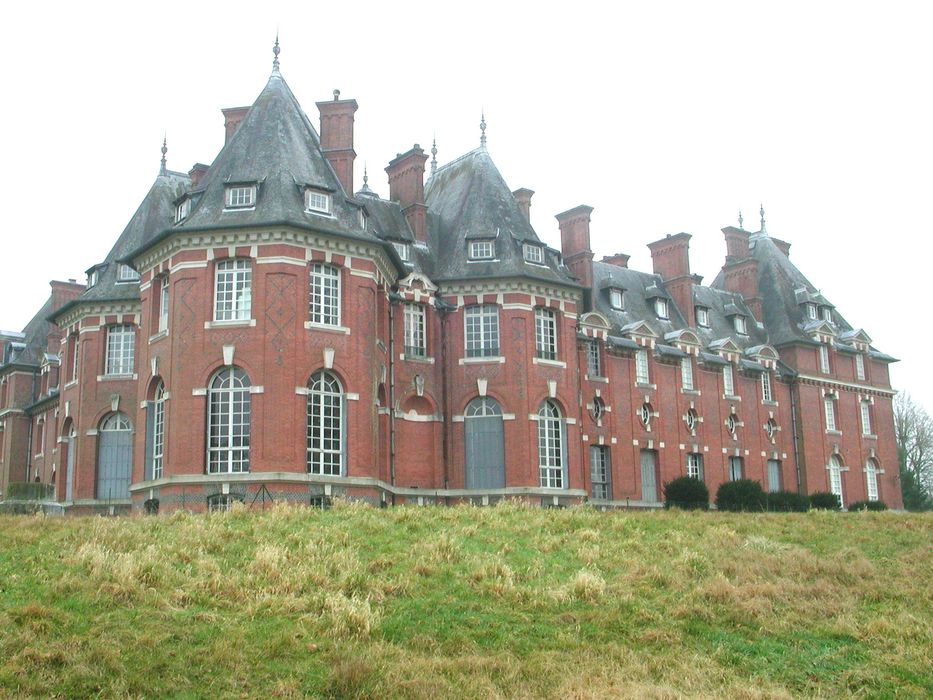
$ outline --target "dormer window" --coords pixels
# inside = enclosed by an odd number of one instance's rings
[[[305,202],[306,210],[310,212],[326,214],[330,214],[332,204],[331,195],[326,192],[308,187],[305,192]]]
[[[535,264],[544,264],[544,255],[542,246],[527,243],[523,245],[523,256],[525,261]]]
[[[363,208],[358,209],[358,221],[361,228],[365,229],[367,224],[367,216]]]
[[[231,185],[226,187],[225,206],[228,209],[241,209],[255,206],[256,194],[256,185]]]
[[[609,293],[610,305],[614,310],[624,310],[624,305],[623,290],[616,288],[612,288]]]
[[[469,259],[474,260],[485,260],[494,258],[495,251],[494,242],[490,240],[480,240],[476,241],[471,241],[469,249]]]
[[[87,287],[90,288],[96,285],[98,281],[98,270],[93,270],[88,274],[87,283]]]
[[[743,335],[747,335],[747,326],[746,317],[738,315],[733,318],[734,331],[738,334]]]
[[[709,319],[709,311],[707,307],[697,306],[695,310],[696,312],[696,321],[698,326],[707,328],[710,326]]]
[[[832,311],[831,307],[822,307],[821,311],[822,313],[822,319],[827,322],[831,323],[833,322]]]
[[[135,282],[139,281],[140,277],[139,273],[134,269],[128,265],[120,263],[118,267],[118,271],[117,282]]]
[[[178,223],[184,220],[190,214],[191,204],[191,198],[186,198],[176,205],[175,212],[174,222]]]
[[[806,303],[806,310],[807,316],[809,320],[818,320],[818,310],[816,304],[810,303]]]
[[[667,300],[661,298],[655,299],[655,310],[656,314],[659,319],[668,319],[669,317],[668,304]]]
[[[410,262],[411,258],[411,253],[410,244],[403,242],[393,242],[392,244],[399,256],[402,261],[406,262]]]

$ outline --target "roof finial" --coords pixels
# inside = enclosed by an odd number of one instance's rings
[[[484,109],[481,112],[481,121],[480,125],[481,133],[481,147],[485,149],[486,145],[486,137],[485,133],[486,129],[486,124],[484,114]]]
[[[767,234],[765,219],[765,211],[762,203],[760,206],[760,216],[761,218],[760,223],[761,227],[760,229],[760,233]]]
[[[273,50],[274,55],[273,66],[273,73],[279,73],[279,58],[280,51],[278,30],[277,30],[275,42]]]
[[[436,140],[436,135],[435,135],[432,142],[431,155],[432,153],[431,166],[431,173],[432,177],[436,172],[437,166],[437,161],[436,157],[437,153]]]
[[[739,210],[738,217],[739,228],[745,230],[743,229],[744,221],[741,209]]]
[[[368,166],[364,161],[364,170],[363,183],[364,189],[369,187],[368,186]]]
[[[161,161],[160,175],[165,175],[167,172],[166,158],[167,148],[167,133],[164,134],[163,143],[161,149],[162,156]]]

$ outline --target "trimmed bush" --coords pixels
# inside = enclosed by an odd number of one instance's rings
[[[663,488],[666,508],[676,507],[686,510],[694,510],[701,509],[706,511],[709,507],[709,490],[704,482],[694,477],[680,477],[665,484]]]
[[[718,490],[716,498],[716,505],[719,510],[734,512],[745,511],[760,512],[765,510],[766,496],[758,480],[742,479],[723,483]]]
[[[810,504],[813,509],[822,510],[840,510],[841,506],[840,500],[838,496],[830,492],[817,492],[810,495]]]
[[[865,510],[878,512],[888,510],[886,504],[880,501],[859,501],[851,503],[848,507],[849,512],[857,511],[861,511]]]
[[[807,512],[810,507],[810,500],[808,496],[799,494],[791,491],[779,491],[777,492],[771,492],[766,494],[766,509],[771,512]]]

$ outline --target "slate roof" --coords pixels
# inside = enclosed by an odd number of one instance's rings
[[[428,209],[427,216],[428,238],[431,260],[421,260],[435,280],[459,280],[477,278],[528,277],[575,287],[579,286],[563,264],[559,252],[545,247],[544,265],[525,262],[523,255],[523,242],[543,245],[530,223],[522,213],[512,193],[485,148],[480,147],[441,167],[426,181],[425,198]],[[495,259],[488,261],[468,261],[468,240],[493,239],[495,243]]]
[[[687,327],[681,312],[672,301],[668,301],[669,320],[657,318],[652,300],[656,296],[670,297],[664,290],[660,276],[594,260],[593,265],[594,286],[593,307],[608,318],[613,329],[617,331],[632,323],[643,321],[660,337],[671,331]],[[623,289],[623,300],[624,310],[614,309],[610,303],[610,287]]]
[[[10,345],[10,350],[6,363],[0,364],[0,367],[11,365],[24,365],[37,367],[41,366],[46,357],[47,345],[47,338],[50,327],[50,322],[48,318],[52,311],[53,301],[51,295],[41,308],[25,327],[22,332],[22,339],[13,341]]]

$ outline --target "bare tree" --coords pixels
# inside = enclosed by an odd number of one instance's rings
[[[905,509],[926,509],[933,508],[933,419],[909,394],[901,393],[894,399],[894,412],[895,434],[899,460],[902,490]]]

